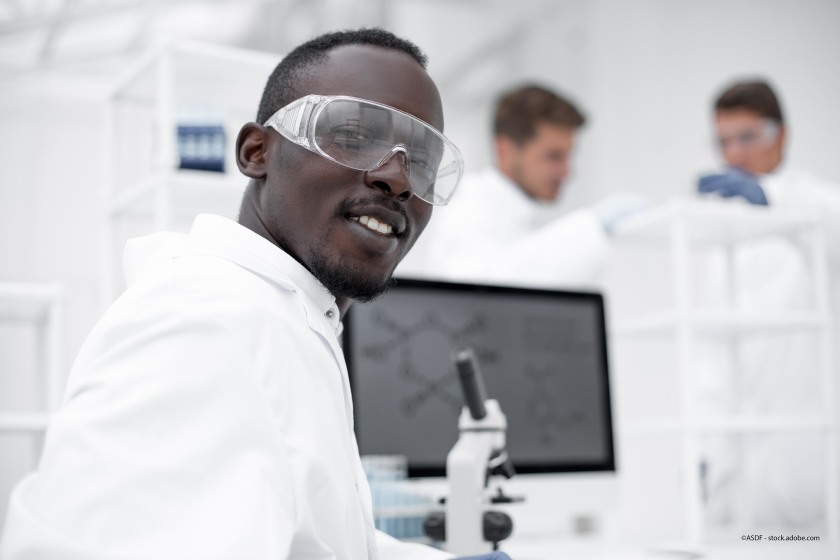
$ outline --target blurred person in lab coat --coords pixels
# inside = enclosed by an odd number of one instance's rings
[[[698,182],[698,192],[716,194],[727,198],[736,197],[752,204],[813,210],[821,216],[833,259],[840,258],[840,243],[830,243],[840,239],[840,185],[818,178],[804,170],[790,166],[785,160],[788,132],[779,99],[767,81],[743,81],[729,85],[716,99],[714,110],[716,136],[721,155],[727,167],[723,171],[702,176]]]
[[[427,277],[456,281],[508,284],[550,288],[563,287],[589,287],[598,283],[609,245],[609,235],[619,220],[649,205],[643,197],[625,193],[611,196],[589,207],[554,216],[555,207],[570,174],[577,133],[585,123],[585,115],[569,100],[547,88],[531,84],[520,86],[501,95],[496,104],[493,126],[494,165],[476,174],[467,175],[444,213],[435,216],[422,240],[397,270],[398,276]]]
[[[199,215],[189,234],[160,233],[130,241],[124,254],[128,287],[91,332],[73,366],[62,407],[52,420],[38,470],[16,486],[10,501],[0,553],[3,559],[307,559],[446,558],[452,555],[418,544],[401,543],[374,530],[370,495],[354,437],[352,402],[340,340],[341,318],[353,300],[370,300],[387,288],[394,268],[422,232],[433,210],[455,189],[462,164],[456,148],[443,136],[443,111],[437,88],[425,70],[426,57],[415,45],[380,29],[329,33],[302,44],[283,59],[268,79],[256,120],[241,127],[236,145],[237,167],[249,179],[237,223],[218,216]],[[485,558],[508,558],[499,552]]]
[[[727,168],[699,178],[697,189],[703,196],[714,195],[751,205],[810,210],[820,218],[829,251],[830,290],[837,296],[840,244],[840,187],[787,164],[785,154],[789,133],[777,95],[765,80],[734,82],[719,94],[714,105],[714,126],[720,152]],[[749,526],[812,526],[823,519],[826,497],[824,459],[826,448],[821,432],[751,433],[742,438],[719,437],[707,446],[704,467],[709,516],[718,523],[733,524],[744,531]],[[699,363],[702,392],[701,413],[732,415],[791,415],[825,414],[819,386],[819,357],[814,334],[799,332],[780,332],[773,334],[745,336],[732,343],[728,350],[707,352]],[[803,244],[789,237],[775,236],[737,245],[729,266],[716,268],[719,276],[708,283],[737,311],[762,314],[813,309],[817,302],[812,264]],[[831,309],[818,309],[829,315]]]

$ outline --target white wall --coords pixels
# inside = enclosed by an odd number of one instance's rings
[[[832,132],[840,123],[840,107],[836,102],[840,73],[830,62],[830,53],[840,52],[840,38],[835,31],[840,20],[840,3],[824,0],[800,2],[771,1],[691,1],[648,0],[631,2],[603,1],[593,3],[591,45],[593,112],[598,120],[592,128],[592,142],[599,157],[592,183],[599,192],[628,186],[664,198],[691,182],[697,173],[714,165],[710,131],[710,106],[723,85],[740,76],[765,76],[776,85],[788,116],[792,138],[790,162],[811,168],[815,172],[840,182],[840,161],[831,155]]]
[[[66,284],[71,297],[68,302],[71,321],[68,325],[69,360],[78,348],[96,316],[97,269],[99,262],[98,238],[101,141],[101,106],[96,95],[63,96],[59,89],[36,91],[30,89],[0,97],[0,147],[2,162],[0,166],[0,281],[23,282],[61,282]]]
[[[571,207],[593,201],[613,191],[633,190],[660,201],[690,189],[697,174],[716,165],[709,128],[711,99],[728,80],[745,75],[765,75],[779,88],[790,125],[790,161],[840,183],[840,158],[836,157],[837,133],[840,128],[840,70],[835,60],[840,50],[840,2],[829,0],[636,0],[480,1],[402,0],[389,6],[392,30],[416,41],[430,55],[430,72],[439,82],[445,102],[448,134],[461,146],[471,171],[489,162],[489,113],[493,98],[502,90],[522,80],[538,81],[563,90],[579,103],[590,119],[581,137],[575,175],[563,207]],[[101,126],[100,90],[57,78],[34,90],[16,78],[4,78],[0,89],[0,281],[59,281],[68,287],[66,368],[98,315],[97,300]],[[27,400],[8,396],[26,393],[26,384],[3,367],[15,362],[16,334],[0,339],[0,402],[19,406]],[[11,483],[22,474],[19,457],[21,444],[0,436],[0,511]]]
[[[489,160],[489,113],[493,98],[501,91],[523,80],[539,81],[568,93],[583,109],[590,120],[581,137],[574,180],[567,191],[567,206],[577,206],[618,190],[634,190],[662,200],[690,189],[697,175],[717,164],[710,131],[712,100],[729,81],[746,76],[764,76],[776,85],[787,115],[791,137],[789,161],[840,183],[840,159],[834,156],[835,132],[840,124],[840,105],[836,101],[840,83],[840,71],[832,59],[840,50],[840,3],[832,0],[785,1],[781,0],[592,0],[459,2],[448,4],[417,0],[400,4],[405,8],[395,14],[395,29],[416,40],[430,54],[430,71],[441,85],[447,109],[447,131],[466,154],[468,169],[478,168]],[[496,45],[498,38],[508,38],[507,45]]]
[[[101,151],[99,105],[85,94],[80,97],[67,95],[66,85],[53,84],[40,91],[13,92],[16,84],[2,84],[0,99],[0,242],[0,282],[61,282],[67,290],[65,330],[64,369],[69,369],[71,361],[98,315],[97,296],[98,239],[96,225],[100,217],[97,194],[100,187],[97,163]],[[44,408],[43,391],[34,374],[38,362],[34,360],[36,328],[31,323],[0,323],[0,411],[19,412],[38,410]],[[0,524],[5,513],[6,498],[14,482],[32,468],[38,443],[29,434],[0,432]]]

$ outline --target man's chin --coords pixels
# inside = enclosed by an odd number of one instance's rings
[[[369,270],[340,264],[331,266],[322,258],[315,256],[310,260],[311,272],[320,281],[331,294],[337,298],[351,299],[360,302],[366,302],[371,301],[386,292],[393,283],[392,274],[376,273]]]
[[[341,278],[339,282],[332,282],[328,284],[322,281],[327,289],[337,298],[344,298],[354,300],[362,303],[371,301],[375,299],[386,292],[394,282],[393,278],[389,276],[388,278],[382,281],[374,282],[368,280]]]

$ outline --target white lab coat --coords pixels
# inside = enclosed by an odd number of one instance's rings
[[[128,243],[125,259],[129,288],[106,313],[87,339],[71,372],[63,406],[51,422],[39,468],[16,487],[10,501],[0,556],[7,560],[52,559],[231,559],[376,559],[377,551],[369,491],[353,435],[353,412],[345,363],[337,335],[341,328],[334,298],[306,269],[267,240],[232,221],[213,216],[199,216],[190,234],[157,234]],[[382,558],[439,558],[449,556],[421,545],[402,545],[384,537]]]
[[[586,288],[598,283],[608,249],[608,239],[597,217],[588,209],[576,210],[544,223],[551,208],[532,199],[494,167],[480,173],[466,176],[448,205],[436,208],[428,227],[396,272],[397,276],[441,279],[445,280],[545,288]]]
[[[816,212],[821,217],[830,258],[835,269],[840,261],[840,185],[830,182],[798,169],[782,166],[777,172],[761,176],[759,181],[771,206],[785,208],[804,209]],[[840,277],[833,277],[835,284],[840,285]]]
[[[751,527],[811,527],[825,517],[825,443],[818,432],[752,434],[745,438],[722,437],[707,439],[705,449],[708,470],[706,484],[709,500],[709,521],[746,531]],[[785,416],[819,413],[822,405],[815,336],[807,332],[778,331],[742,337],[735,345],[701,347],[697,367],[700,392],[699,413],[707,415],[729,414]],[[804,247],[789,237],[771,237],[740,245],[734,254],[731,284],[719,276],[705,274],[704,281],[711,280],[712,304],[731,305],[744,312],[804,311],[814,309],[813,276]],[[829,251],[832,292],[835,298],[839,295],[840,271],[840,188],[800,171],[786,169],[759,178],[771,208],[807,209],[821,215]],[[730,292],[724,293],[725,284]]]

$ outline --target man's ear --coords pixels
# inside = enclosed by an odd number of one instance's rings
[[[515,154],[518,153],[519,148],[511,138],[501,135],[497,135],[494,139],[494,149],[497,167],[504,172],[507,173]]]
[[[268,130],[264,126],[251,122],[244,125],[239,132],[236,143],[236,160],[239,170],[246,176],[255,179],[260,179],[266,177],[266,167],[268,147]]]

